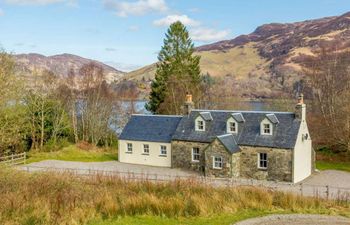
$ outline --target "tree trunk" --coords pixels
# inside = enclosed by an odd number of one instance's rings
[[[42,102],[41,107],[41,136],[40,145],[40,149],[42,149],[44,144],[44,120],[45,122],[44,117],[44,105]]]

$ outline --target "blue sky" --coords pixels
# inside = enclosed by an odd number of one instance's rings
[[[70,53],[112,64],[122,70],[131,70],[155,62],[168,25],[173,21],[180,20],[187,25],[196,46],[234,37],[252,32],[258,26],[266,23],[277,22],[292,22],[328,16],[340,15],[350,10],[350,0],[295,0],[291,1],[275,0],[123,0],[0,0],[0,46],[7,51],[18,54],[34,52],[46,55],[52,55],[64,53]]]

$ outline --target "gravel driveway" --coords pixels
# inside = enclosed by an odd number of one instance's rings
[[[348,218],[337,216],[314,215],[294,214],[290,214],[292,215],[273,215],[257,218],[250,219],[236,223],[235,225],[349,225],[350,223],[350,219]]]
[[[332,187],[345,188],[350,188],[350,173],[348,172],[332,170],[327,170],[323,171],[317,172],[302,182],[305,184],[312,185],[319,185],[324,186],[328,185]]]
[[[55,160],[44,160],[46,161],[37,162],[26,165],[19,167],[24,170],[31,171],[43,171],[49,169],[57,170],[64,169],[68,169],[75,170],[79,173],[84,173],[84,171],[92,170],[97,171],[106,171],[126,173],[135,173],[154,174],[170,176],[197,176],[198,174],[193,172],[185,171],[180,169],[176,169],[159,167],[148,166],[123,163],[117,161],[101,162],[75,162]]]

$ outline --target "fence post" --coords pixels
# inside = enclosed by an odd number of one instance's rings
[[[24,164],[26,164],[26,152],[24,152]]]
[[[326,185],[326,195],[328,201],[329,198],[329,185]]]
[[[303,195],[303,185],[304,184],[300,183],[300,193],[302,197]]]

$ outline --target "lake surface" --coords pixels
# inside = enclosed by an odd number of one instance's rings
[[[260,111],[267,110],[269,109],[271,105],[269,102],[259,101],[239,101],[241,102],[237,102],[236,107],[231,110],[243,110]],[[147,102],[146,100],[138,100],[134,102],[135,109],[137,113],[142,114],[150,114],[150,112],[146,110],[145,106]],[[126,107],[130,107],[131,102],[129,101],[123,101],[123,107],[128,108]]]

